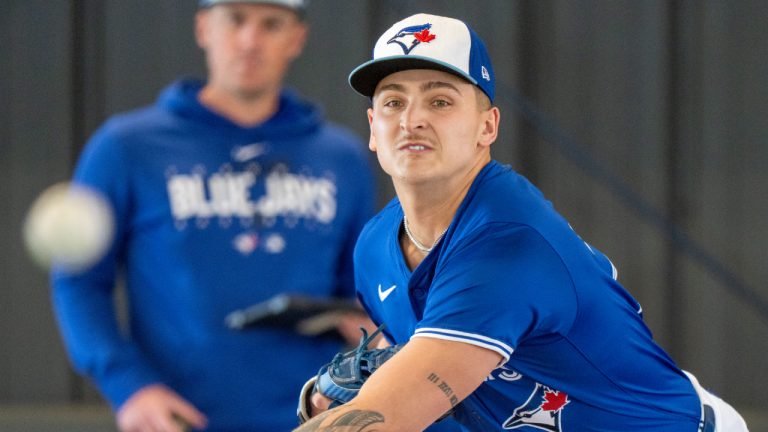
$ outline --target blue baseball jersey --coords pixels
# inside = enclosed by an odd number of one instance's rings
[[[654,340],[642,317],[640,304],[616,281],[616,270],[605,255],[584,242],[531,183],[508,167],[492,161],[480,172],[457,211],[442,240],[413,272],[408,268],[398,241],[404,214],[396,198],[366,225],[355,248],[355,277],[359,297],[376,323],[387,323],[385,334],[392,343],[405,343],[416,337],[428,337],[468,343],[497,352],[504,359],[479,388],[455,408],[454,417],[469,431],[519,430],[524,431],[697,431],[701,410],[700,401],[690,381]]]

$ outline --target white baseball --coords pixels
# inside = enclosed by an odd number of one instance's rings
[[[65,270],[75,272],[87,269],[103,256],[111,243],[114,232],[114,217],[111,207],[101,194],[91,189],[67,183],[59,183],[48,188],[38,197],[29,210],[24,227],[24,238],[29,254],[38,264],[47,269],[52,265],[61,265]]]

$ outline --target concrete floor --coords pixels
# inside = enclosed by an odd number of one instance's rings
[[[107,406],[101,405],[0,405],[0,431],[5,432],[113,432],[117,431],[111,411]]]

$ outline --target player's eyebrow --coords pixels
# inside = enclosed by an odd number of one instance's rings
[[[449,89],[454,91],[460,95],[462,94],[460,90],[455,86],[449,82],[437,81],[431,81],[424,83],[420,87],[420,91],[424,92],[435,89]]]
[[[423,83],[419,87],[419,91],[424,92],[431,90],[443,88],[452,90],[461,95],[461,91],[454,85],[448,82],[440,81],[431,81]],[[396,83],[390,83],[381,86],[378,90],[378,92],[381,92],[389,90],[403,92],[407,89],[403,85]]]
[[[389,90],[403,92],[405,91],[405,87],[402,85],[395,83],[391,83],[383,85],[379,88],[378,87],[378,92],[381,92]]]

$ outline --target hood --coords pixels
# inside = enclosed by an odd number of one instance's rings
[[[204,122],[220,128],[226,128],[237,131],[258,133],[265,138],[276,136],[284,138],[303,135],[316,129],[322,124],[323,114],[319,107],[301,98],[297,92],[288,88],[283,89],[280,96],[278,111],[263,123],[249,127],[244,127],[233,122],[228,118],[209,109],[198,101],[198,94],[205,84],[203,80],[189,79],[182,79],[173,83],[163,90],[158,100],[158,105],[180,117],[196,122]]]

